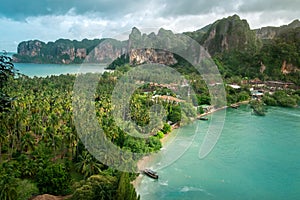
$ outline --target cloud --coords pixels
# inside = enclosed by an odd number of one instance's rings
[[[265,1],[257,0],[243,0],[240,5],[238,10],[241,12],[268,12],[283,11],[296,12],[299,16],[300,1],[296,0],[263,0]]]
[[[126,0],[32,0],[17,0],[3,2],[0,7],[0,23],[1,27],[0,38],[0,48],[16,51],[16,43],[26,40],[35,39],[46,41],[52,41],[62,38],[75,39],[80,40],[86,38],[114,37],[118,39],[128,39],[123,35],[128,35],[132,27],[136,26],[143,32],[148,32],[156,31],[161,27],[177,32],[191,31],[199,29],[217,20],[237,13],[242,18],[247,20],[251,28],[257,28],[271,25],[276,26],[289,23],[293,20],[299,18],[299,13],[300,1],[294,0],[267,0],[263,1],[255,0],[228,0],[224,1],[216,0],[141,0],[138,1]]]
[[[140,13],[146,10],[150,10],[156,14],[155,17],[171,17],[175,18],[190,15],[202,15],[212,13],[220,14],[229,13],[269,12],[280,11],[292,11],[299,14],[300,1],[296,0],[263,0],[228,0],[224,1],[216,0],[183,0],[140,0],[138,1],[126,0],[48,0],[18,0],[13,1],[6,1],[0,5],[0,16],[16,20],[23,20],[29,17],[33,17],[49,15],[65,15],[71,12],[75,15],[80,15],[93,14],[105,19],[118,19],[132,13]]]
[[[164,9],[161,14],[165,16],[171,16],[176,17],[174,16],[191,15],[201,15],[210,13],[215,12],[219,12],[219,14],[222,12],[232,12],[236,11],[236,4],[237,6],[239,1],[235,0],[228,0],[224,1],[216,0],[200,0],[194,1],[196,0],[190,0],[178,1],[174,4],[174,0],[165,0],[163,1]]]
[[[2,17],[10,18],[16,20],[22,20],[28,17],[42,16],[47,15],[62,15],[66,14],[72,10],[74,14],[81,15],[92,13],[96,14],[104,18],[117,18],[140,9],[147,4],[147,0],[134,1],[130,0],[101,0],[103,1],[95,0],[62,0],[64,1],[58,0],[19,0],[17,1],[7,1],[1,4],[0,11]]]
[[[263,0],[265,1],[257,0],[228,0],[224,1],[216,0],[186,0],[182,1],[166,0],[162,0],[160,4],[164,7],[161,14],[163,16],[174,16],[172,17],[187,15],[200,15],[212,13],[217,13],[215,14],[238,12],[236,13],[264,12],[285,11],[296,12],[299,16],[300,1],[296,0]]]

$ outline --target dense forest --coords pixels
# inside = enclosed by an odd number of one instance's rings
[[[50,76],[45,78],[37,77],[28,77],[15,71],[11,58],[1,54],[0,59],[1,68],[0,79],[1,92],[0,123],[0,199],[9,200],[19,200],[28,199],[39,194],[67,195],[71,199],[140,199],[131,183],[138,174],[138,168],[131,170],[137,173],[121,172],[98,160],[87,150],[77,134],[74,122],[74,94],[73,87],[77,77],[73,75]],[[172,131],[171,125],[183,125],[190,122],[205,111],[200,105],[211,105],[211,97],[205,82],[200,74],[184,59],[174,55],[178,62],[171,67],[179,72],[188,82],[184,95],[179,95],[169,86],[180,88],[181,80],[177,80],[162,71],[145,73],[136,72],[135,76],[142,77],[145,84],[141,84],[132,94],[129,100],[129,107],[124,111],[112,104],[112,98],[114,89],[123,76],[137,66],[129,65],[129,55],[122,55],[109,66],[115,70],[111,73],[105,72],[100,76],[93,74],[85,74],[84,78],[97,79],[97,88],[92,102],[95,107],[98,122],[105,133],[105,139],[116,145],[119,149],[141,155],[159,151],[162,146],[160,139],[166,134]],[[285,27],[283,31],[279,31],[273,39],[262,39],[258,41],[254,38],[255,33],[251,30],[245,21],[241,21],[236,15],[228,19],[224,19],[195,32],[185,33],[203,45],[213,48],[212,57],[219,69],[224,81],[228,105],[243,101],[249,101],[251,97],[249,85],[245,84],[238,90],[231,87],[226,84],[239,84],[244,81],[257,78],[263,81],[272,80],[292,82],[296,87],[300,85],[300,72],[296,66],[300,67],[300,51],[299,28],[293,28]],[[251,107],[260,115],[266,114],[265,105],[293,107],[298,105],[300,101],[300,91],[295,89],[285,89],[266,94],[258,101],[251,101]],[[60,56],[64,49],[87,49],[88,54],[100,40],[85,40],[81,42],[66,40],[59,40],[54,43],[43,44],[40,53],[47,55],[55,54],[59,45]],[[127,120],[131,120],[139,127],[147,127],[153,119],[156,123],[156,128],[149,130],[150,136],[144,139],[132,136],[137,130],[134,126],[128,125]],[[157,117],[151,116],[150,110],[158,103],[165,111],[165,116],[162,121]],[[135,162],[141,157],[123,157],[119,155],[107,154],[105,159],[109,160],[118,155],[123,162]],[[37,62],[51,62],[58,59],[50,56],[41,57],[36,56]],[[223,41],[225,36],[234,44],[229,48],[217,46]],[[209,32],[215,30],[220,31],[215,40],[209,40]],[[163,76],[167,84],[154,84],[151,80],[160,80]],[[122,119],[118,122],[114,117],[114,113],[121,113]],[[84,60],[73,58],[72,63],[79,63]],[[26,55],[23,59],[29,62],[33,59]],[[58,58],[68,60],[68,56]],[[234,32],[235,26],[241,27]],[[186,90],[194,92],[188,94]]]
[[[8,69],[12,71],[3,71],[1,78],[1,98],[2,104],[0,116],[1,120],[0,151],[0,199],[27,199],[35,195],[47,193],[57,195],[69,195],[70,199],[125,199],[135,199],[139,198],[130,182],[136,178],[137,174],[118,171],[102,163],[86,150],[77,135],[73,119],[72,95],[74,82],[77,76],[71,75],[50,76],[45,78],[37,77],[32,78],[13,72],[13,65],[7,57],[1,55],[1,63],[2,69]],[[154,102],[152,97],[156,95],[164,95],[176,98],[176,93],[166,87],[148,84],[144,84],[135,91],[131,97],[127,118],[131,119],[142,127],[148,125],[150,120],[149,109],[156,103],[162,105],[167,112],[165,122],[160,124],[158,128],[152,131],[151,136],[146,139],[136,138],[129,135],[127,131],[135,131],[129,127],[126,131],[117,126],[112,114],[114,108],[111,102],[111,95],[116,83],[124,74],[133,68],[127,64],[121,63],[112,74],[107,72],[100,76],[95,96],[96,113],[99,123],[104,131],[107,138],[121,149],[136,153],[148,153],[158,151],[161,147],[160,139],[171,130],[170,124],[187,123],[198,114],[203,113],[203,108],[194,109],[196,105],[210,104],[210,95],[205,83],[200,75],[188,65],[183,59],[179,64],[172,66],[177,70],[189,81],[191,88],[195,93],[191,96],[192,102],[187,103],[169,102],[158,99]],[[293,106],[299,102],[299,91],[279,91],[272,95],[265,95],[263,100],[267,105]],[[226,86],[228,104],[249,100],[251,96],[248,86],[244,86],[239,90]],[[240,82],[242,78],[223,70],[224,81],[228,83]],[[140,76],[147,78],[147,74],[141,74]],[[162,74],[157,74],[158,80]],[[94,76],[92,73],[85,76]],[[129,157],[123,159],[133,160]]]
[[[138,199],[131,182],[138,175],[134,173],[119,172],[100,162],[86,150],[77,135],[72,117],[72,94],[73,86],[76,76],[70,75],[51,76],[44,78],[36,77],[30,78],[21,74],[16,74],[12,71],[10,75],[4,74],[5,79],[2,83],[1,92],[7,96],[7,106],[2,108],[0,115],[1,119],[0,166],[0,199],[27,199],[35,195],[46,193],[57,195],[71,195],[71,199],[120,199]],[[137,153],[148,153],[158,151],[161,147],[160,137],[172,130],[167,121],[173,124],[180,122],[182,118],[189,119],[196,116],[196,110],[187,104],[189,113],[181,112],[180,104],[159,100],[155,102],[162,105],[167,112],[167,119],[146,139],[132,137],[116,125],[112,115],[111,94],[116,82],[129,68],[125,67],[112,73],[105,72],[100,78],[95,97],[96,114],[100,125],[105,132],[107,138],[122,149]],[[174,92],[164,87],[154,87],[147,85],[136,90],[130,101],[131,119],[141,126],[149,124],[149,109],[154,103],[151,97],[154,90],[157,94],[175,96]],[[1,60],[1,67],[12,67],[9,57],[7,60]],[[92,73],[85,76],[93,76]]]

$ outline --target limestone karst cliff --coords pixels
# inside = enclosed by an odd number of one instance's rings
[[[263,27],[259,29],[251,30],[248,22],[236,15],[233,15],[219,20],[198,30],[181,34],[176,34],[169,30],[161,29],[156,33],[145,34],[135,27],[129,35],[128,40],[120,41],[113,39],[100,39],[76,41],[77,40],[60,39],[54,42],[50,42],[46,43],[38,40],[33,40],[21,42],[18,46],[18,52],[13,58],[15,62],[50,63],[57,63],[61,64],[78,63],[86,62],[91,63],[109,63],[113,62],[112,69],[121,64],[128,63],[135,65],[146,63],[157,63],[167,65],[175,65],[182,62],[174,52],[181,50],[187,56],[193,57],[197,50],[184,47],[187,40],[179,35],[184,35],[199,43],[225,69],[233,74],[249,76],[257,74],[271,75],[298,73],[300,68],[299,58],[300,54],[299,48],[300,44],[300,24],[299,20],[295,20],[290,24],[278,27]]]

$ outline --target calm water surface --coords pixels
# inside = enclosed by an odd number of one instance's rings
[[[15,63],[15,68],[19,70],[19,72],[26,75],[30,77],[36,76],[40,77],[44,77],[52,75],[69,74],[85,73],[90,72],[94,72],[103,73],[105,70],[106,64],[82,64],[84,65],[76,64],[63,65],[57,64],[43,64],[23,63]]]
[[[144,176],[137,190],[143,200],[170,199],[220,200],[249,199],[277,200],[286,199],[300,199],[300,109],[276,108],[269,108],[267,115],[263,117],[251,115],[251,109],[247,106],[243,106],[238,109],[227,109],[225,125],[221,136],[217,144],[211,153],[205,158],[201,160],[198,157],[199,147],[207,131],[210,122],[202,121],[197,121],[190,125],[181,128],[170,137],[166,147],[161,151],[169,151],[168,157],[160,156],[154,157],[152,162],[148,163],[149,167],[155,170],[159,173],[160,177],[157,181]],[[186,142],[191,142],[190,147],[181,157],[170,165],[170,157],[176,157],[178,149],[183,146],[187,147]]]

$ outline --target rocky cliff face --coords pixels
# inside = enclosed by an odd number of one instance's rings
[[[126,41],[119,41],[112,39],[92,40],[74,41],[61,39],[54,42],[45,43],[37,40],[31,41],[21,42],[18,47],[18,54],[14,56],[14,61],[23,62],[50,63],[79,63],[83,62],[108,63],[116,59],[125,54],[131,64],[156,63],[172,65],[178,62],[173,54],[167,49],[182,49],[187,52],[185,55],[196,53],[196,49],[186,49],[181,45],[187,42],[170,31],[161,29],[157,33],[143,34],[136,28],[133,28],[128,40]],[[274,45],[278,45],[275,39],[279,38],[286,43],[299,44],[300,40],[300,23],[298,19],[288,25],[280,27],[266,27],[255,30],[251,30],[246,20],[242,20],[239,16],[235,15],[217,21],[212,24],[193,32],[184,33],[197,41],[213,56],[218,53],[231,52],[231,51],[240,52],[260,49],[265,39],[273,40]],[[295,72],[288,64],[283,64],[282,73]],[[260,68],[263,73],[270,64],[264,61],[264,65]],[[292,58],[286,58],[282,57],[278,63],[283,63],[285,59],[291,62]],[[295,61],[293,65],[298,65]]]
[[[178,62],[175,60],[173,53],[169,52],[164,48],[171,46],[170,38],[175,36],[171,31],[163,30],[165,29],[160,29],[157,35],[150,33],[149,35],[143,34],[143,36],[138,29],[134,27],[129,37],[127,50],[129,57],[129,63],[133,64],[156,63],[168,65],[172,65]]]
[[[155,63],[167,65],[172,65],[177,63],[176,59],[174,58],[173,54],[167,51],[151,49],[131,49],[129,53],[129,59],[131,64],[138,64],[151,63]]]
[[[289,63],[288,64],[286,60],[284,60],[281,67],[281,73],[284,74],[297,73],[295,72],[300,71],[300,69],[293,65],[294,64]]]
[[[278,31],[277,27],[265,27],[255,30],[256,32],[257,37],[261,39],[265,39],[270,40],[274,39],[278,33]]]
[[[19,54],[33,57],[36,56],[40,55],[41,48],[42,49],[45,45],[45,43],[37,40],[32,40],[30,41],[26,41],[22,42],[19,44],[17,49],[18,53]]]
[[[168,36],[174,36],[173,32],[161,29],[157,35],[153,33],[148,35],[142,34],[137,28],[133,28],[128,40],[124,42],[112,39],[90,41],[86,40],[81,42],[62,39],[60,39],[54,42],[48,42],[47,44],[37,40],[23,42],[18,45],[18,54],[14,56],[14,61],[19,62],[53,63],[61,63],[65,64],[86,62],[91,63],[109,63],[124,54],[129,54],[130,63],[140,64],[145,63],[157,63],[169,65],[175,64],[176,60],[173,55],[173,54],[163,49],[155,50],[150,46],[158,47],[163,43],[168,42]],[[150,47],[148,48],[142,48],[144,47]]]
[[[137,28],[133,28],[128,40],[126,41],[120,41],[112,39],[98,40],[91,41],[89,40],[84,40],[80,42],[61,39],[54,42],[48,42],[47,44],[36,40],[23,42],[18,45],[18,54],[14,56],[14,61],[21,62],[50,63],[61,63],[65,64],[86,62],[91,63],[110,63],[119,57],[124,54],[128,55],[130,64],[157,63],[171,65],[175,64],[177,62],[173,54],[166,50],[169,48],[177,48],[178,44],[173,42],[178,39],[175,34],[168,30],[160,29],[157,35],[154,33],[146,34],[142,34]]]
[[[86,56],[85,61],[85,62],[102,63],[107,63],[111,62],[122,55],[127,53],[127,47],[126,49],[127,43],[127,41],[123,42],[112,39],[108,39],[98,45]]]
[[[212,55],[226,51],[239,50],[246,50],[251,48],[255,48],[258,44],[255,36],[255,32],[250,29],[249,25],[246,20],[242,20],[236,15],[230,17],[219,20],[212,24],[205,35],[201,38],[201,43],[208,52]]]
[[[294,20],[293,22],[287,25],[285,25],[278,27],[264,27],[255,30],[256,34],[256,35],[259,39],[266,40],[271,40],[277,37],[283,33],[287,31],[289,30],[287,29],[294,29],[300,27],[300,21],[298,20]]]
[[[14,62],[19,62],[50,63],[66,64],[75,63],[89,62],[106,63],[112,61],[121,55],[125,53],[127,44],[123,42],[111,39],[105,40],[84,40],[80,42],[76,41],[72,41],[63,39],[60,39],[54,42],[48,42],[47,44],[37,40],[31,41],[21,42],[18,46],[18,54],[14,56]]]

